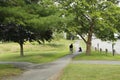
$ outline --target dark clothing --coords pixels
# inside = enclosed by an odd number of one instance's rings
[[[79,48],[79,52],[82,52],[82,48],[80,46]]]
[[[73,45],[72,43],[69,47],[71,53],[73,53]]]
[[[73,44],[72,43],[69,47],[69,48],[73,48]]]

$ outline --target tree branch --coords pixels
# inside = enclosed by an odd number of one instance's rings
[[[85,43],[87,43],[86,39],[80,34],[79,34],[81,38],[82,38]]]
[[[90,23],[92,21],[88,15],[82,14]]]

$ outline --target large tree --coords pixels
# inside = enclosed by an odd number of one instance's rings
[[[58,20],[55,19],[59,18],[54,14],[57,12],[56,7],[52,1],[53,0],[0,0],[0,33],[0,40],[5,41],[12,41],[16,42],[20,44],[20,55],[23,56],[24,56],[23,50],[23,46],[24,42],[28,41],[32,41],[34,40],[40,42],[40,41],[44,42],[45,40],[48,41],[52,38],[52,30],[58,23],[60,19]]]
[[[67,25],[73,27],[73,28],[77,34],[79,34],[82,38],[86,44],[86,54],[89,55],[90,55],[91,51],[91,46],[92,42],[91,44],[93,34],[97,37],[103,40],[115,40],[114,32],[115,33],[119,32],[118,31],[116,28],[116,23],[118,23],[118,19],[117,19],[120,12],[120,9],[117,4],[119,2],[116,0],[58,0],[59,4],[62,6],[61,9],[62,10],[66,13],[64,13],[65,18],[67,16],[73,16],[71,21],[69,21]],[[86,34],[87,36],[87,38],[86,38],[81,35]]]

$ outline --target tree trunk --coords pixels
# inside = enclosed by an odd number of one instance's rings
[[[23,49],[23,44],[22,43],[18,43],[20,44],[20,56],[23,57],[24,56]]]
[[[91,53],[91,42],[92,38],[90,34],[88,34],[88,39],[86,45],[86,55],[90,55]]]
[[[93,26],[93,23],[92,23],[89,30],[88,35],[88,39],[86,45],[86,55],[90,55],[91,53],[91,45],[92,43],[91,44],[92,40]]]

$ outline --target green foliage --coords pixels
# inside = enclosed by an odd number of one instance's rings
[[[34,0],[2,0],[4,1],[0,1],[0,16],[1,14],[0,21],[0,40],[5,41],[13,41],[19,43],[20,45],[24,45],[22,44],[27,41],[32,41],[37,40],[35,41],[41,42],[50,41],[52,38],[52,33],[53,31],[56,27],[61,22],[61,18],[58,15],[58,10],[56,6],[52,0],[40,0],[42,1]],[[3,37],[2,34],[5,34]],[[22,48],[21,46],[21,50],[22,52]]]
[[[97,37],[103,40],[115,40],[114,33],[117,33],[117,29],[115,27],[117,23],[118,25],[118,19],[117,19],[120,12],[120,8],[116,5],[117,1],[118,0],[114,1],[116,0],[110,1],[111,0],[107,1],[103,1],[93,0],[92,1],[86,0],[66,0],[68,1],[63,0],[59,2],[61,3],[63,9],[66,10],[67,13],[63,13],[65,14],[65,17],[70,15],[70,17],[72,12],[73,16],[70,23],[66,24],[69,25],[67,26],[72,25],[73,30],[74,30],[79,34],[87,34],[89,32],[91,24],[93,27],[93,32],[96,36]],[[76,28],[76,29],[74,28],[75,26]]]
[[[64,19],[65,18],[71,17],[70,21],[66,22],[66,26],[71,26],[69,27],[71,28],[67,27],[68,29],[66,30],[73,29],[70,31],[73,31],[80,35],[86,44],[87,46],[86,50],[86,54],[88,54],[88,56],[91,52],[91,45],[92,35],[94,34],[96,37],[101,39],[102,40],[106,40],[115,41],[117,39],[114,34],[119,32],[116,27],[119,23],[118,20],[119,22],[118,16],[120,13],[120,7],[118,7],[117,2],[113,0],[112,1],[110,0],[109,1],[105,0],[91,0],[93,1],[89,0],[60,0],[60,1],[58,0],[59,4],[60,2],[61,9],[63,12],[64,17],[65,15]],[[87,41],[83,36],[83,35],[87,35]]]
[[[36,26],[39,27],[39,30],[43,31],[47,29],[49,30],[48,28],[51,22],[50,21],[49,19],[49,24],[45,25],[43,25],[47,23],[44,22],[46,22],[48,16],[52,14],[53,13],[48,11],[48,10],[52,8],[51,7],[47,7],[46,6],[47,10],[41,11],[39,10],[44,8],[41,6],[41,5],[33,3],[29,4],[27,4],[23,1],[25,0],[19,0],[24,2],[24,6],[20,5],[22,6],[16,5],[17,6],[13,5],[11,8],[9,5],[5,7],[1,7],[1,10],[0,10],[2,17],[0,19],[2,26],[3,24],[5,25],[11,23],[13,23],[17,25],[23,25],[23,27],[28,29],[29,32],[31,29],[35,31],[35,29],[38,30],[38,28],[35,28]],[[41,13],[45,14],[44,11],[46,11],[50,12],[47,14],[46,12],[47,17],[46,15],[45,17],[46,19],[42,18],[42,19],[39,17],[44,17],[44,16],[39,14]],[[28,21],[32,21],[35,25],[30,25],[32,24],[28,23]],[[17,0],[13,1],[11,1],[11,6],[12,4],[12,2],[14,2]],[[43,24],[40,23],[42,21]],[[6,1],[5,1],[6,3],[8,2]],[[35,33],[37,32],[32,32]],[[37,19],[37,23],[36,21]]]
[[[17,6],[24,6],[25,3],[24,0],[0,0],[0,6],[8,7]]]

